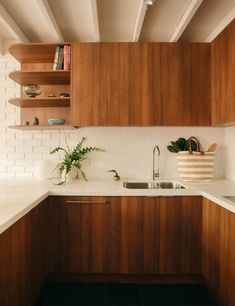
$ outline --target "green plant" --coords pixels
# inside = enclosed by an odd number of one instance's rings
[[[186,140],[185,138],[179,138],[175,141],[171,141],[171,144],[167,146],[168,151],[172,152],[173,153],[177,153],[181,151],[188,151],[189,149],[189,139]],[[196,142],[192,140],[191,142],[192,144],[192,151],[196,151],[197,150],[197,146]]]
[[[51,150],[50,154],[52,154],[57,153],[61,151],[65,153],[64,154],[63,161],[57,165],[56,169],[58,169],[59,170],[60,178],[58,185],[61,185],[66,182],[66,178],[68,173],[69,173],[72,168],[72,166],[76,167],[80,172],[82,176],[83,179],[87,181],[85,173],[82,169],[82,167],[81,162],[85,160],[86,158],[85,156],[89,153],[94,151],[103,152],[104,152],[104,150],[100,148],[96,147],[82,147],[86,139],[84,136],[82,139],[77,145],[74,149],[70,150],[69,146],[68,146],[66,138],[65,138],[67,149],[65,149],[61,147],[57,147],[52,150]]]

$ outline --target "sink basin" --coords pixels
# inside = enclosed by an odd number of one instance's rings
[[[177,182],[173,181],[167,181],[149,182],[131,182],[125,181],[127,182],[123,182],[123,187],[129,189],[185,189],[185,186]]]

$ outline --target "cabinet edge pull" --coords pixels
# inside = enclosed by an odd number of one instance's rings
[[[107,201],[100,201],[96,200],[98,201],[90,200],[91,201],[87,200],[67,200],[66,203],[69,204],[109,204],[109,202]]]

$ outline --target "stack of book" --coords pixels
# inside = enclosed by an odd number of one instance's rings
[[[56,48],[54,60],[53,66],[53,70],[70,70],[70,45],[65,45],[61,46],[57,46]]]

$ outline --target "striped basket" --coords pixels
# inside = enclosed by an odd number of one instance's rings
[[[193,137],[190,137],[189,142],[189,151],[182,151],[178,153],[177,158],[178,169],[180,177],[185,181],[211,181],[213,178],[213,173],[215,161],[215,152],[204,152],[201,150],[201,146],[197,138]],[[191,143],[193,139],[197,144],[197,151],[192,151]]]

